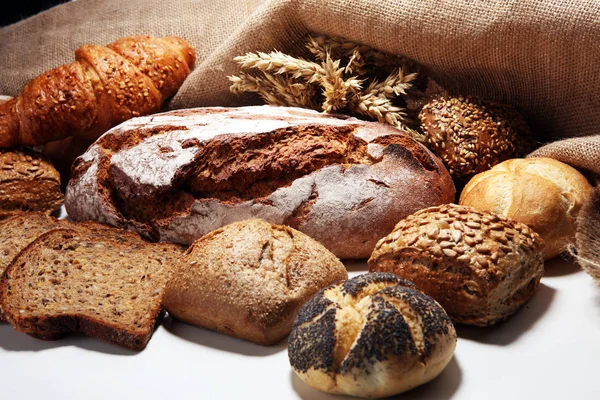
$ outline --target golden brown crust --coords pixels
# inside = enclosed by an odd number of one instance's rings
[[[543,274],[543,241],[540,236],[525,225],[494,214],[479,212],[470,207],[449,204],[422,210],[399,222],[393,232],[378,243],[368,263],[370,271],[392,272],[412,281],[421,289],[439,302],[455,322],[483,326],[495,324],[518,310],[533,295]]]
[[[39,211],[49,213],[53,211],[63,203],[64,197],[61,191],[61,183],[60,176],[46,157],[32,150],[23,148],[8,150],[0,149],[0,219],[24,211]]]
[[[5,148],[18,145],[18,135],[13,133],[19,131],[19,117],[17,109],[19,98],[13,98],[0,104],[0,147]]]
[[[129,60],[108,47],[93,45],[87,45],[79,48],[76,52],[76,58],[80,63],[85,62],[89,64],[98,76],[102,87],[102,95],[106,97],[108,106],[109,121],[110,127],[136,116],[149,114],[158,111],[160,107],[161,95],[148,76],[144,75],[140,69]]]
[[[195,56],[193,51],[183,39],[174,37],[155,38],[148,36],[134,36],[120,39],[106,46],[125,58],[134,65],[147,77],[151,80],[154,88],[160,92],[162,99],[168,98],[174,95],[190,72],[190,68],[194,63]]]
[[[448,169],[453,178],[463,181],[478,173],[489,169],[494,165],[507,159],[525,155],[530,151],[533,143],[529,128],[523,116],[510,106],[505,104],[473,97],[440,97],[432,100],[424,106],[419,115],[428,146],[434,153],[440,157]]]
[[[304,302],[322,288],[330,284],[347,278],[347,273],[342,263],[321,245],[304,234],[286,226],[273,225],[261,220],[253,219],[234,223],[207,234],[192,245],[182,259],[167,287],[164,303],[169,314],[180,320],[265,345],[274,344],[290,332],[294,317]]]
[[[112,126],[133,117],[159,111],[161,103],[174,94],[188,74],[195,60],[195,52],[183,39],[171,37],[161,39],[147,36],[137,36],[121,39],[107,46],[85,45],[76,51],[76,62],[58,67],[38,76],[28,83],[18,97],[0,105],[0,147],[19,145],[38,145],[72,136],[95,138]]]
[[[471,179],[465,187],[460,198],[460,204],[472,207],[481,211],[493,212],[526,224],[540,235],[545,242],[544,259],[548,260],[557,256],[566,249],[567,245],[575,241],[576,220],[583,203],[593,188],[583,175],[568,165],[552,159],[539,157],[541,158],[511,159],[497,165],[490,170],[477,175]]]

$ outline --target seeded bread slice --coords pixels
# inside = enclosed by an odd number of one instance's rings
[[[149,340],[162,310],[162,300],[166,284],[172,268],[182,253],[180,247],[175,245],[146,243],[134,237],[129,239],[126,231],[120,239],[95,233],[90,229],[58,229],[43,234],[19,254],[6,270],[0,281],[0,305],[4,310],[7,321],[17,330],[45,340],[58,339],[70,332],[80,332],[130,349],[139,350],[144,348]]]
[[[114,239],[121,242],[132,240],[144,241],[140,236],[132,232],[93,222],[71,223],[65,220],[58,220],[42,212],[25,212],[11,217],[8,219],[0,222],[0,276],[20,252],[41,235],[51,230],[60,228],[82,230],[86,230],[96,235]],[[6,321],[1,305],[0,307],[0,321]]]
[[[14,216],[0,223],[0,276],[1,276],[17,254],[42,234],[58,227],[67,222],[60,221],[44,213],[25,213]],[[4,314],[0,305],[0,321],[5,321]]]

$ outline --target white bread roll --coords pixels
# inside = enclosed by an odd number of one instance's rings
[[[406,391],[432,380],[444,369],[451,359],[456,345],[456,332],[447,314],[437,302],[417,289],[412,283],[391,273],[369,273],[325,288],[312,298],[300,311],[294,323],[288,346],[290,364],[300,379],[312,387],[325,392],[375,398],[386,397]]]
[[[482,211],[493,212],[526,224],[540,235],[545,242],[544,259],[548,260],[555,257],[565,250],[568,243],[573,242],[576,229],[576,219],[583,202],[591,192],[592,187],[583,175],[568,165],[553,159],[540,157],[541,158],[511,159],[497,165],[490,170],[477,175],[470,180],[462,192],[459,203]]]

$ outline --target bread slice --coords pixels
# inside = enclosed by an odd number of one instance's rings
[[[14,216],[0,223],[0,276],[1,276],[17,254],[42,234],[58,227],[62,222],[44,213],[25,213]],[[0,321],[5,321],[1,305],[0,307]]]
[[[147,242],[137,234],[130,231],[116,228],[103,224],[95,222],[80,222],[72,223],[65,220],[59,220],[41,212],[23,212],[8,219],[0,222],[0,277],[12,261],[20,252],[41,235],[54,229],[64,228],[65,229],[73,229],[116,240],[122,243],[130,241],[136,241],[144,243]],[[6,322],[1,305],[0,306],[0,321]]]
[[[177,262],[182,252],[181,247],[169,244],[153,244],[145,242],[128,232],[99,227],[104,233],[87,229],[57,229],[43,234],[18,255],[6,270],[0,281],[0,305],[4,310],[7,320],[15,329],[45,340],[55,340],[70,332],[81,332],[124,347],[136,350],[142,350],[149,340],[162,310],[162,298],[172,268]]]

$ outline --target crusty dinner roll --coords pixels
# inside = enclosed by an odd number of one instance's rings
[[[492,325],[506,318],[523,306],[534,293],[544,272],[542,255],[543,241],[538,234],[524,224],[490,213],[479,212],[470,207],[449,204],[422,210],[399,222],[392,233],[379,241],[368,263],[370,272],[391,272],[410,280],[426,293],[438,301],[455,322],[479,326]]]
[[[286,226],[273,225],[257,218],[233,223],[210,233],[195,242],[182,258],[175,273],[167,286],[164,304],[170,315],[182,321],[266,345],[279,341],[290,332],[296,313],[309,298],[327,285],[347,278],[345,267],[337,258],[320,244],[304,234]]]
[[[330,286],[317,294],[299,312],[289,339],[288,350],[290,364],[300,379],[312,387],[326,392],[373,398],[386,397],[406,391],[434,379],[446,366],[452,358],[457,339],[455,329],[443,308],[434,300],[417,289],[412,283],[392,274],[382,273],[371,273],[362,275],[341,283]]]
[[[576,217],[583,203],[593,188],[583,175],[568,165],[550,158],[510,159],[472,178],[463,190],[459,203],[479,210],[498,213],[514,220],[524,223],[541,235],[545,242],[544,259],[548,260],[560,254],[566,247],[569,242],[573,242],[576,229]]]

